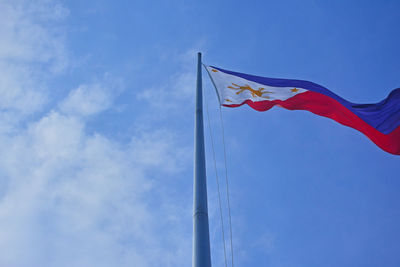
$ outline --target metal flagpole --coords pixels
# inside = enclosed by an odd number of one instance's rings
[[[204,132],[203,125],[202,94],[202,86],[201,53],[198,53],[197,75],[196,96],[195,123],[195,134],[194,157],[194,181],[193,226],[193,267],[211,267],[210,245],[209,234],[208,212],[207,201],[206,171],[205,164]]]

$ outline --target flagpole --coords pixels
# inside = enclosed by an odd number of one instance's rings
[[[193,212],[193,267],[211,267],[210,245],[208,216],[207,197],[206,175],[205,160],[204,135],[203,122],[202,97],[202,86],[201,53],[198,53],[197,75],[196,96],[195,123],[195,134],[194,157],[194,177]]]

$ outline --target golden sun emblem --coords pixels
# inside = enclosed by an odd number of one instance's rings
[[[240,86],[234,83],[231,84],[235,87],[229,86],[227,87],[234,90],[237,90],[236,94],[239,94],[247,90],[251,92],[252,97],[257,97],[255,96],[261,97],[267,99],[271,98],[267,96],[264,96],[264,94],[273,94],[274,92],[267,91],[263,91],[266,89],[261,87],[257,89],[258,90],[252,88],[247,84],[243,85],[245,86]]]

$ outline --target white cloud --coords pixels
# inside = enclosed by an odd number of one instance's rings
[[[0,3],[1,16],[0,17],[0,34],[2,37],[0,40],[0,60],[7,60],[19,63],[26,63],[49,62],[54,64],[54,67],[62,67],[65,63],[66,57],[64,45],[62,36],[55,26],[49,26],[49,22],[53,23],[65,18],[68,14],[68,10],[63,7],[56,1],[41,0],[37,1],[13,0],[11,1],[5,0]]]
[[[0,59],[0,96],[1,94],[0,103],[0,112],[11,111],[17,112],[24,116],[32,112],[34,112],[40,109],[46,101],[47,97],[46,93],[42,86],[35,81],[35,77],[31,70],[27,67],[2,61]]]
[[[45,84],[49,72],[58,72],[64,69],[68,63],[68,58],[63,39],[63,33],[57,28],[58,22],[67,16],[68,10],[63,7],[56,1],[43,0],[37,1],[13,0],[2,0],[0,4],[0,93],[0,117],[9,117],[12,113],[13,119],[0,122],[0,131],[12,132],[20,121],[43,108],[49,98]]]
[[[72,114],[86,116],[95,114],[109,108],[112,102],[112,98],[113,96],[110,91],[101,84],[97,83],[95,84],[85,85],[81,85],[76,89],[71,91],[66,99],[59,105],[61,110],[62,111],[68,114]]]
[[[101,134],[87,132],[86,116],[95,116],[107,108],[113,108],[113,100],[120,92],[118,85],[105,79],[92,83],[85,83],[70,92],[66,98],[46,112],[44,108],[50,101],[45,77],[63,69],[68,62],[68,54],[65,48],[62,32],[56,26],[69,12],[57,1],[46,0],[34,1],[0,1],[0,95],[0,212],[0,266],[26,267],[39,266],[158,266],[182,266],[190,264],[191,246],[191,199],[187,202],[184,194],[174,194],[174,176],[179,176],[191,162],[187,156],[189,148],[179,142],[179,137],[172,129],[152,129],[137,133],[128,144],[123,144]]]
[[[180,213],[191,203],[178,204],[176,199],[155,193],[162,184],[166,180],[155,178],[149,179],[149,173],[156,174],[151,177],[163,177],[180,171],[179,166],[186,163],[177,141],[171,135],[161,134],[145,134],[134,138],[131,144],[125,147],[98,134],[90,135],[85,133],[84,122],[74,117],[52,112],[37,122],[33,122],[26,131],[13,138],[0,137],[0,151],[6,151],[0,164],[1,173],[6,189],[1,193],[0,212],[0,227],[1,231],[0,248],[1,253],[0,266],[112,266],[127,266],[131,264],[138,266],[158,266],[159,257],[168,257],[176,251],[185,251],[180,257],[171,259],[171,264],[166,266],[175,266],[186,259],[185,253],[190,253],[190,239],[183,238],[188,232],[170,232],[166,229],[182,224]],[[160,243],[160,239],[168,239],[169,235],[177,235],[166,244]],[[156,206],[173,207],[176,209],[160,209]]]
[[[175,172],[184,168],[183,164],[187,164],[187,155],[190,151],[178,144],[171,147],[173,140],[178,138],[171,133],[173,132],[166,130],[155,130],[157,131],[145,132],[138,137],[133,137],[131,144],[131,148],[135,154],[142,155],[134,161],[141,166],[147,166],[150,168],[158,168],[163,171],[171,173],[171,172]],[[149,150],[148,146],[156,146],[158,150]]]

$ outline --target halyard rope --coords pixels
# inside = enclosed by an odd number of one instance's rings
[[[207,72],[211,81],[213,85],[218,98],[219,104],[220,121],[222,130],[222,138],[224,154],[225,179],[227,199],[228,209],[229,220],[230,240],[230,245],[231,257],[232,267],[234,266],[234,260],[232,230],[230,199],[228,178],[226,150],[224,128],[223,120],[220,97],[219,96],[218,91],[214,82],[206,66],[206,65],[203,64],[203,66]],[[218,179],[217,180],[218,186],[218,190],[220,205],[220,209],[221,219],[222,221],[222,213],[220,196],[219,185]],[[214,160],[215,168],[217,174],[215,159],[215,156],[213,140],[211,137]],[[208,122],[210,126],[210,123],[208,108],[208,104],[206,104],[207,110],[207,111]],[[224,253],[225,251],[225,240],[224,238]],[[225,254],[225,263],[226,261],[226,252]],[[211,132],[211,127],[209,127],[210,129],[210,134]],[[224,237],[224,232],[223,235]]]
[[[225,174],[226,189],[227,197],[228,208],[229,222],[230,236],[230,240],[232,263],[232,267],[234,266],[233,244],[232,231],[231,214],[230,199],[229,188],[228,177],[227,164],[226,149],[225,140],[224,127],[222,113],[221,105],[219,105],[220,118],[222,130],[222,137],[224,154]]]
[[[224,255],[225,267],[227,267],[227,260],[226,251],[225,236],[224,229],[223,216],[221,200],[220,186],[219,181],[218,173],[217,169],[215,153],[214,144],[211,126],[209,114],[208,103],[206,100],[206,111],[208,123],[212,150],[213,156],[214,166],[216,178],[217,187],[220,216],[222,232]]]

